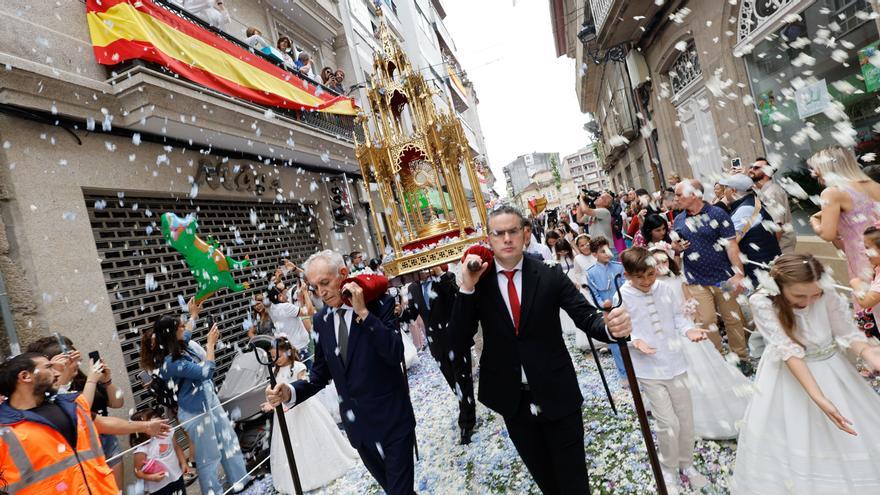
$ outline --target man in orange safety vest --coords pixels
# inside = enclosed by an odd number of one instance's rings
[[[55,384],[59,374],[45,356],[37,353],[25,353],[9,359],[0,365],[0,394],[8,398],[0,407],[0,489],[12,495],[60,494],[91,495],[114,495],[118,493],[112,469],[107,465],[88,403],[80,394],[57,394]]]

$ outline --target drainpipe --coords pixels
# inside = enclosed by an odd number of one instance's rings
[[[0,272],[0,313],[2,317],[9,346],[9,356],[14,356],[21,353],[21,348],[16,331],[15,331],[13,319],[5,282],[2,272]]]

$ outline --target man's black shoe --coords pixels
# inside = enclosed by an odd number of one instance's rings
[[[461,430],[460,445],[467,445],[471,443],[471,438],[473,433],[473,429],[467,428],[462,428]]]

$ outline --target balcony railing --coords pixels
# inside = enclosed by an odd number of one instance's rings
[[[354,142],[355,135],[361,143],[364,139],[363,128],[354,122],[355,116],[340,115],[314,111],[287,109],[275,107],[271,107],[272,112],[278,117],[285,117],[309,127],[325,132],[345,141]],[[120,81],[120,76],[125,76],[126,72],[134,70],[139,67],[164,74],[175,80],[181,80],[176,74],[160,65],[140,60],[132,60],[120,64],[111,68],[116,75],[115,79]],[[241,101],[244,105],[264,108],[270,108],[253,102],[244,100],[227,94],[217,93],[223,97]],[[191,81],[186,82],[204,89],[204,93],[215,93],[213,89],[205,87]]]
[[[276,115],[282,115],[308,126],[334,135],[342,139],[353,142],[353,136],[357,135],[359,140],[363,140],[363,129],[354,123],[355,116],[339,115],[313,111],[293,110],[276,107],[270,107]],[[339,96],[345,96],[297,71],[291,71],[289,67],[268,56],[261,52],[255,50],[241,40],[209,25],[199,18],[174,3],[167,0],[153,0],[155,4],[161,6],[175,15],[241,47],[286,71],[293,77],[297,77],[321,88],[324,92]],[[140,60],[135,60],[113,67],[113,71],[120,74],[137,66],[145,67],[171,75],[175,74],[169,70],[157,64]],[[249,101],[248,105],[264,106]],[[208,91],[213,92],[211,88],[204,88]],[[225,97],[238,98],[224,94]],[[197,83],[190,81],[193,85]]]
[[[600,32],[608,16],[612,4],[614,0],[590,0],[590,6],[596,29],[597,34]]]

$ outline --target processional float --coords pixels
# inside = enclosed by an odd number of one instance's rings
[[[487,216],[480,184],[466,136],[450,102],[446,99],[447,111],[438,111],[439,94],[418,70],[414,70],[407,56],[385,22],[381,9],[376,9],[380,19],[378,33],[380,48],[375,55],[367,92],[371,115],[360,114],[357,121],[363,126],[364,140],[356,143],[356,154],[368,194],[376,232],[386,232],[386,237],[379,236],[380,248],[384,254],[383,269],[388,276],[397,276],[458,260],[468,246],[485,239]],[[472,214],[471,203],[476,211]]]

